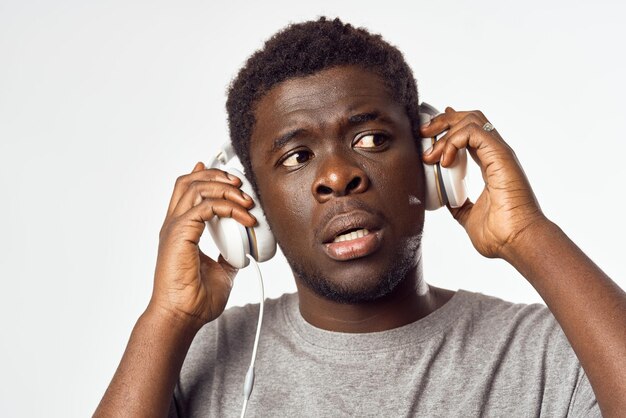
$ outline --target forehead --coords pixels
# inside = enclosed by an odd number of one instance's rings
[[[383,96],[389,99],[391,98],[387,87],[381,78],[373,72],[352,66],[348,67],[343,66],[324,70],[309,76],[289,79],[273,87],[255,106],[255,114],[264,117],[264,111],[268,110],[287,114],[297,110],[308,109],[316,110],[316,105],[327,104],[355,97],[373,98]]]
[[[326,69],[309,76],[289,79],[273,87],[258,101],[254,109],[255,123],[250,144],[254,149],[268,138],[273,137],[282,131],[312,124],[320,126],[337,121],[350,113],[363,110],[383,112],[387,110],[391,112],[404,109],[393,98],[382,78],[370,71],[351,66]]]

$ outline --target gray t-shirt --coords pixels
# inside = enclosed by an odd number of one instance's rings
[[[387,331],[361,334],[338,333],[319,329],[306,322],[300,314],[297,293],[266,300],[262,330],[255,369],[254,388],[248,404],[246,417],[339,417],[348,416],[493,417],[591,417],[601,416],[590,384],[560,327],[548,309],[540,304],[515,304],[481,294],[460,290],[442,307],[428,316],[413,323]],[[258,313],[258,304],[229,309],[199,331],[186,357],[174,394],[169,417],[236,417],[240,415],[243,401],[243,382],[250,361]]]

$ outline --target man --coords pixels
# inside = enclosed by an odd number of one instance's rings
[[[400,52],[376,36],[337,21],[320,20],[286,27],[250,58],[230,88],[227,105],[232,142],[259,197],[270,226],[293,271],[299,293],[268,301],[256,367],[256,382],[247,412],[260,416],[600,416],[618,416],[626,411],[626,295],[543,215],[515,155],[495,130],[483,129],[489,120],[480,112],[458,112],[450,108],[427,125],[418,125],[416,83]],[[133,331],[125,355],[95,415],[180,416],[235,416],[241,408],[243,381],[253,340],[257,305],[224,311],[236,271],[221,256],[215,262],[197,249],[205,222],[215,216],[230,217],[249,227],[257,222],[248,212],[254,202],[238,188],[241,180],[198,163],[190,174],[178,178],[161,233],[152,299]],[[429,286],[422,277],[420,244],[425,210],[414,201],[424,201],[424,175],[421,161],[451,165],[458,149],[466,147],[481,168],[486,185],[478,200],[451,211],[482,255],[506,259],[537,289],[551,311],[539,305],[518,305],[466,291],[455,292]],[[429,137],[447,131],[440,141],[422,156],[418,145],[420,136]],[[358,238],[347,236],[337,239],[351,231],[360,231]]]

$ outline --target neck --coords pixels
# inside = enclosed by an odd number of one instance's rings
[[[454,292],[429,286],[424,280],[422,274],[421,258],[416,265],[390,294],[376,300],[353,304],[345,304],[329,300],[320,296],[296,279],[298,289],[300,312],[304,319],[313,326],[330,331],[350,333],[362,333],[382,331],[400,327],[416,321],[428,315],[447,302]]]

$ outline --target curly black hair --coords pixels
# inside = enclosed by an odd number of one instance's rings
[[[255,104],[274,86],[288,79],[307,76],[328,68],[345,65],[355,65],[373,72],[383,79],[395,100],[404,105],[412,126],[413,132],[417,132],[419,124],[418,113],[418,97],[416,81],[410,68],[399,50],[382,39],[380,35],[371,33],[363,28],[356,28],[343,22],[338,18],[331,20],[322,17],[315,21],[309,21],[290,25],[275,34],[265,42],[264,47],[251,55],[229,87],[226,105],[231,139],[234,149],[244,168],[246,174],[258,195],[256,180],[251,167],[249,145],[255,121],[254,112]]]

